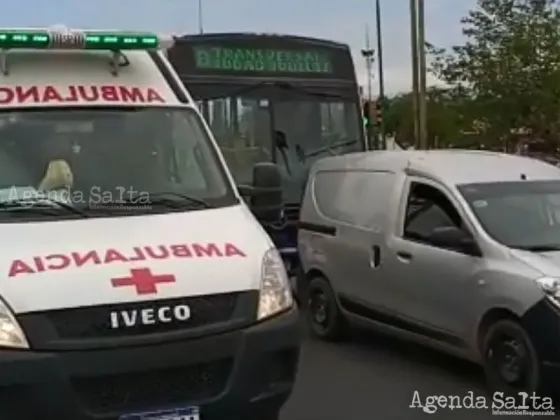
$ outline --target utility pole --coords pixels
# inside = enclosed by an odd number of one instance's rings
[[[366,71],[367,77],[367,100],[371,105],[372,99],[372,84],[371,80],[372,76],[372,67],[374,59],[375,50],[371,48],[369,32],[369,28],[366,24],[365,31],[365,39],[366,45],[365,49],[361,49],[361,53],[365,60]],[[377,140],[374,136],[373,125],[370,120],[370,122],[367,127],[368,144],[373,146],[376,151],[379,148]],[[366,116],[369,118],[371,116]]]
[[[203,0],[198,0],[198,8],[197,12],[198,16],[198,30],[199,34],[203,34],[204,33],[203,24]],[[211,121],[210,114],[210,105],[208,101],[207,100],[203,100],[201,105],[202,113],[207,122]]]
[[[417,0],[410,0],[410,18],[411,46],[412,81],[413,110],[414,134],[414,143],[416,150],[421,148],[420,140],[419,103],[419,71],[418,48],[418,7]]]
[[[198,0],[198,25],[199,33],[202,34],[203,34],[204,30],[203,29],[203,6],[202,1],[204,0]]]
[[[427,120],[427,109],[426,64],[425,31],[425,25],[424,0],[418,0],[418,49],[419,63],[418,62],[419,71],[419,134],[421,149],[427,149],[431,147],[428,143]]]
[[[379,104],[380,115],[378,115],[379,127],[379,133],[381,144],[381,149],[385,150],[387,146],[386,143],[386,138],[384,118],[386,113],[386,105],[384,83],[383,47],[382,33],[380,0],[376,0],[376,24],[377,34],[378,70],[379,92],[378,98]]]

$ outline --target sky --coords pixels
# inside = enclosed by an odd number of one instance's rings
[[[293,34],[329,39],[349,44],[354,54],[357,73],[361,83],[365,84],[367,79],[364,61],[359,52],[365,46],[366,25],[370,28],[372,42],[375,46],[375,8],[373,0],[202,0],[203,28],[205,32],[259,32]],[[74,28],[119,29],[148,31],[155,31],[168,34],[198,33],[198,0],[0,0],[0,27],[40,27],[61,24]],[[409,0],[381,0],[385,78],[386,92],[390,94],[411,90]],[[460,19],[475,5],[476,0],[425,0],[426,28],[426,40],[437,46],[449,46],[462,42]],[[373,80],[374,92],[377,92],[377,81]]]

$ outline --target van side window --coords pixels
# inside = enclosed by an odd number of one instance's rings
[[[378,230],[389,223],[386,218],[389,199],[375,199],[375,197],[389,197],[394,189],[394,174],[386,172],[373,172],[345,170],[343,171],[320,171],[316,173],[313,182],[313,193],[319,212],[332,221],[340,222],[365,229]],[[356,201],[358,196],[360,201]]]
[[[463,229],[463,224],[460,215],[454,206],[441,191],[431,186],[425,184],[413,182],[410,187],[404,224],[403,237],[412,240],[422,242],[429,243],[429,236],[435,228],[442,227],[456,227]]]

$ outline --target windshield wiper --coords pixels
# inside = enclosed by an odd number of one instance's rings
[[[313,157],[325,152],[329,152],[329,154],[334,155],[336,154],[331,150],[338,148],[352,145],[358,142],[357,140],[346,140],[348,141],[343,141],[324,146],[310,152],[305,155],[306,158],[311,157]]]
[[[138,206],[139,209],[146,206],[157,206],[175,209],[206,209],[213,208],[213,206],[203,199],[191,195],[173,192],[158,192],[154,193],[141,193],[107,204],[113,207],[117,207],[120,205],[130,207]]]
[[[163,205],[170,205],[175,204],[181,207],[187,206],[188,207],[196,207],[208,209],[214,207],[204,199],[186,194],[174,192],[158,192],[156,193],[150,193],[149,196],[150,204]]]
[[[39,214],[55,215],[60,213],[59,210],[63,210],[86,218],[90,216],[87,213],[80,209],[68,203],[50,198],[39,197],[41,198],[35,198],[15,199],[4,201],[0,201],[0,211],[13,212],[29,212]]]
[[[560,251],[560,244],[543,244],[541,245],[519,246],[512,246],[512,249],[513,248],[534,252],[547,252]]]

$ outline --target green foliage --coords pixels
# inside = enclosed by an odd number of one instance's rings
[[[449,145],[456,145],[461,136],[461,132],[469,128],[470,122],[465,119],[465,102],[454,92],[448,89],[430,88],[427,93],[427,122],[429,142],[434,145],[444,146]],[[414,137],[413,104],[413,96],[410,92],[393,97],[388,101],[384,115],[385,128],[388,133],[394,136],[401,144],[411,144]]]
[[[560,0],[478,0],[477,5],[462,21],[466,42],[448,51],[429,46],[428,50],[433,59],[431,69],[434,75],[449,85],[452,90],[469,99],[463,110],[464,116],[479,123],[484,129],[488,137],[498,140],[509,136],[513,130],[528,130],[535,135],[552,139],[559,139],[560,129]]]

